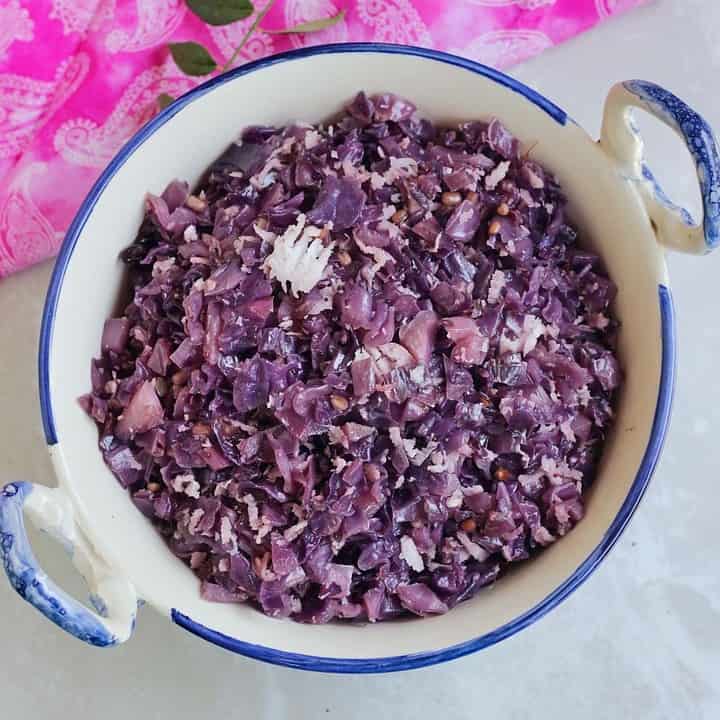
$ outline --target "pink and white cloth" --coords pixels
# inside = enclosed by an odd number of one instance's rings
[[[223,27],[208,27],[188,10],[184,0],[0,0],[0,277],[54,255],[85,193],[122,144],[157,111],[156,99],[160,92],[178,96],[199,82],[180,73],[167,52],[168,41],[195,40],[205,44],[219,61],[229,59],[253,18]],[[279,28],[335,15],[343,7],[347,14],[342,22],[316,34],[283,36],[257,31],[242,52],[237,64],[295,47],[331,42],[372,41],[408,44],[446,50],[501,68],[522,61],[585,30],[613,14],[640,4],[645,0],[277,0],[261,26]]]

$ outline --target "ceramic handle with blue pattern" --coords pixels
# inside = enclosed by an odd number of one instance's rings
[[[706,253],[716,248],[720,242],[720,157],[718,142],[706,121],[677,96],[651,82],[632,80],[613,86],[606,101],[601,140],[601,145],[618,160],[626,177],[637,182],[660,242],[668,247],[690,253]],[[658,184],[643,157],[643,142],[633,118],[633,108],[643,109],[665,123],[683,138],[696,166],[702,197],[704,212],[703,223],[697,224],[687,210],[674,204]]]
[[[137,597],[130,583],[117,573],[111,571],[90,546],[76,522],[70,499],[62,489],[21,482],[8,484],[0,492],[0,558],[11,584],[20,595],[59,627],[81,640],[96,646],[111,646],[125,641],[130,635],[134,626],[137,604]],[[91,601],[99,612],[93,612],[57,586],[39,566],[30,546],[25,527],[25,514],[38,529],[48,532],[71,553],[74,565],[85,579],[91,590]]]

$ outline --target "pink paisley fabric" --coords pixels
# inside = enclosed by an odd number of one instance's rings
[[[165,45],[170,41],[197,40],[207,46],[218,60],[228,59],[253,19],[222,27],[207,27],[187,9],[184,0],[0,0],[0,277],[54,255],[75,212],[94,180],[121,145],[156,112],[156,99],[160,92],[178,96],[200,81],[183,76],[171,60]],[[347,11],[344,21],[324,31],[308,35],[279,36],[257,31],[238,59],[238,64],[288,49],[314,44],[355,40],[410,44],[447,50],[503,69],[584,31],[611,15],[639,4],[644,0],[301,0],[277,0],[261,27],[279,28],[334,15],[343,8]]]

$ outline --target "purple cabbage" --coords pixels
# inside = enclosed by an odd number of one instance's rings
[[[328,126],[251,127],[209,169],[197,189],[175,180],[160,196],[147,196],[145,218],[132,245],[123,252],[131,287],[120,314],[104,322],[99,357],[91,364],[91,392],[79,401],[98,426],[104,460],[140,510],[199,579],[199,595],[211,602],[251,603],[266,614],[310,623],[375,621],[443,613],[492,584],[511,563],[524,561],[572,530],[584,515],[584,494],[593,479],[623,375],[615,351],[618,326],[610,307],[616,292],[599,257],[578,247],[578,232],[566,221],[565,198],[553,175],[521,153],[520,144],[498,120],[441,128],[420,117],[412,103],[390,93],[370,98],[360,92],[339,120]],[[270,272],[268,261],[280,237],[302,226],[331,254],[314,287],[295,295]]]

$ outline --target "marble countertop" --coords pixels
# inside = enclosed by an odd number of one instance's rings
[[[597,572],[560,607],[532,627],[490,649],[449,664],[398,675],[349,677],[311,674],[268,666],[232,655],[190,636],[148,608],[140,611],[137,631],[129,643],[112,650],[93,650],[57,630],[0,580],[1,659],[0,696],[2,718],[150,718],[246,717],[260,720],[369,717],[422,718],[580,718],[707,719],[720,717],[720,568],[713,551],[717,547],[719,442],[713,441],[712,428],[720,424],[719,323],[714,315],[720,271],[720,251],[711,257],[668,257],[679,323],[680,364],[672,425],[665,452],[646,497],[621,540]],[[714,0],[658,0],[515,69],[514,74],[559,103],[592,134],[598,135],[604,95],[613,82],[638,77],[655,81],[680,94],[720,131],[720,43],[720,4]],[[0,282],[0,479],[53,483],[40,425],[35,364],[40,313],[52,264],[48,263]],[[643,124],[651,165],[673,197],[697,208],[699,202],[690,162],[679,141],[650,120]],[[45,539],[33,538],[44,566],[67,587],[80,587],[67,559]]]

